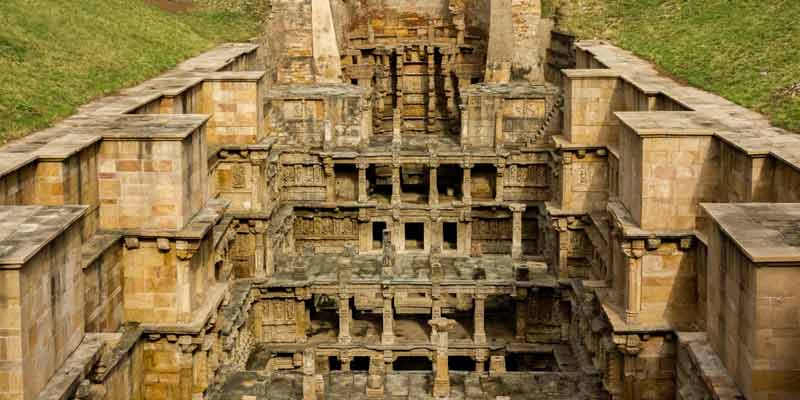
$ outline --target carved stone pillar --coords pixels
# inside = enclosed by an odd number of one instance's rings
[[[526,341],[527,322],[528,308],[528,301],[527,297],[523,298],[517,298],[515,302],[515,340],[522,342]]]
[[[400,99],[398,97],[398,108],[395,108],[393,114],[393,119],[392,142],[393,146],[400,146],[402,143],[402,112],[399,107]]]
[[[390,345],[395,343],[395,336],[393,330],[393,324],[394,320],[393,313],[393,293],[387,290],[383,291],[383,308],[382,312],[383,318],[383,326],[381,339],[382,345]]]
[[[494,138],[495,150],[498,151],[502,149],[504,144],[503,123],[502,99],[497,99],[495,106],[495,117]]]
[[[644,240],[635,240],[628,244],[623,245],[623,249],[627,259],[627,280],[625,296],[626,323],[637,323],[642,307],[641,301],[642,281],[642,259],[644,252]]]
[[[349,303],[351,296],[344,294],[340,294],[338,303],[339,325],[339,329],[338,342],[341,344],[347,344],[351,343],[352,339],[350,332],[351,314]]]
[[[194,383],[194,359],[193,354],[199,345],[192,343],[192,337],[188,336],[181,336],[178,340],[178,349],[179,381],[178,387],[179,400],[188,400],[192,399]]]
[[[474,343],[477,345],[481,345],[486,344],[485,319],[485,303],[487,296],[486,294],[476,293],[474,296]]]
[[[554,256],[555,258],[555,266],[557,270],[558,277],[563,279],[569,277],[568,262],[569,245],[570,235],[568,228],[568,224],[566,219],[558,219],[554,221],[553,226],[556,233],[557,242]]]
[[[392,168],[392,191],[391,202],[394,206],[400,204],[401,200],[401,167],[399,163],[393,163]]]
[[[474,165],[471,163],[463,163],[463,177],[462,188],[463,202],[468,205],[472,203],[471,190],[471,170]]]
[[[326,201],[332,203],[336,202],[336,180],[334,166],[332,158],[326,158],[324,161],[324,171],[326,178]]]
[[[297,343],[306,343],[307,339],[306,332],[308,319],[305,301],[298,299],[295,303],[295,312],[296,332],[296,336],[295,338]]]
[[[303,358],[303,379],[302,383],[303,393],[303,400],[316,400],[317,398],[315,372],[316,368],[314,350],[310,348],[304,349]]]
[[[432,207],[439,205],[438,180],[438,172],[439,162],[431,162],[429,170],[429,205]]]
[[[468,114],[468,109],[466,104],[459,104],[460,115],[461,123],[461,128],[460,143],[463,148],[468,146],[469,142],[468,127],[469,129],[469,122],[467,112]]]
[[[477,349],[475,359],[475,373],[481,373],[485,372],[485,368],[486,368],[485,364],[488,359],[488,353],[486,349]]]
[[[505,162],[496,164],[496,179],[495,202],[503,202],[504,196],[504,180],[506,168]]]
[[[384,398],[384,361],[382,357],[371,357],[368,373],[366,392],[367,398],[377,398],[381,399]]]
[[[449,332],[455,324],[455,321],[447,318],[439,318],[428,321],[432,328],[435,327],[438,333],[438,340],[436,346],[436,351],[434,371],[435,375],[434,382],[433,394],[435,398],[449,398],[450,392],[449,370],[448,361]]]
[[[358,164],[358,203],[364,203],[368,201],[368,197],[367,186],[368,186],[367,175],[368,163],[364,160],[360,160]]]
[[[252,221],[250,227],[250,233],[255,236],[254,275],[257,277],[262,277],[266,276],[267,272],[265,269],[266,260],[265,239],[265,231],[266,231],[264,222],[260,221]]]
[[[523,254],[522,241],[522,215],[526,208],[526,206],[522,204],[511,204],[509,207],[512,212],[512,242],[511,255],[513,259],[521,259]]]
[[[177,271],[176,296],[177,296],[177,312],[178,322],[190,322],[192,319],[192,286],[193,276],[191,268],[191,259],[197,250],[197,245],[186,241],[176,241]]]
[[[432,290],[432,299],[431,316],[432,320],[434,320],[442,318],[442,303],[441,290],[438,283],[434,283]],[[431,336],[430,341],[434,344],[438,342],[438,334],[437,329],[435,325],[431,325]]]

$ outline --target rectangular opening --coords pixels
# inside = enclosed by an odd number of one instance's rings
[[[421,356],[399,356],[393,363],[393,371],[432,371],[432,362],[427,357]]]
[[[429,172],[427,166],[420,164],[410,164],[401,166],[401,181],[402,201],[408,203],[425,204],[428,202],[429,190]]]
[[[456,371],[475,372],[475,361],[471,357],[465,356],[449,356],[448,359],[448,367],[450,371]]]
[[[368,185],[367,189],[369,200],[384,204],[388,204],[390,202],[392,193],[392,167],[387,165],[370,165],[367,169],[367,177]]]
[[[380,221],[372,221],[372,249],[377,250],[382,249],[383,243],[383,238],[384,232],[387,228],[386,222]]]
[[[553,372],[557,371],[557,365],[556,360],[552,353],[508,353],[506,357],[506,367],[508,372]]]
[[[351,361],[350,367],[351,371],[368,371],[370,363],[370,358],[366,356],[355,356]]]
[[[422,250],[425,248],[424,239],[424,223],[405,223],[405,250]]]
[[[538,221],[538,209],[535,207],[529,206],[523,214],[522,227],[522,239],[523,255],[539,255],[538,244],[538,236],[539,232]]]
[[[458,223],[454,222],[444,222],[442,231],[443,239],[442,237],[443,250],[458,250]]]
[[[439,196],[439,201],[443,203],[461,200],[463,198],[462,194],[463,176],[462,168],[458,165],[440,165],[437,171],[437,189]]]
[[[496,188],[496,177],[497,173],[496,168],[492,165],[477,165],[472,169],[471,178],[471,194],[474,200],[490,201],[495,198]]]
[[[336,201],[356,201],[358,197],[358,171],[356,165],[344,164],[336,164],[334,167]]]
[[[342,366],[340,361],[338,357],[334,356],[329,356],[328,360],[329,362],[329,370],[332,371],[340,371],[342,370]]]
[[[334,297],[315,294],[313,300],[312,305],[309,309],[309,315],[311,323],[309,334],[311,339],[317,341],[334,343],[337,341],[339,325],[338,310],[337,302]]]

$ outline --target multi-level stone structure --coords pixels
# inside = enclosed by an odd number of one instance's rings
[[[163,76],[88,105],[72,118],[0,149],[0,323],[0,399],[116,399],[125,400],[410,398],[523,399],[790,399],[800,395],[800,297],[792,287],[800,269],[800,137],[772,127],[760,116],[718,97],[659,76],[651,65],[618,48],[599,42],[574,42],[541,20],[538,0],[375,1],[275,0],[265,44],[229,44],[187,61]]]

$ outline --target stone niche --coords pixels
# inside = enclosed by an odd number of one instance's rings
[[[0,397],[10,399],[22,399],[35,398],[66,359],[79,345],[84,335],[84,309],[83,278],[80,261],[82,223],[87,206],[18,206],[13,208],[0,206],[0,265],[0,280],[3,284],[0,309],[3,317],[0,343],[5,350],[0,353],[0,374],[4,377],[4,384],[0,385]]]

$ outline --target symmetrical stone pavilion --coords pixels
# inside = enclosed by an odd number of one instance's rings
[[[632,54],[602,42],[575,42],[541,17],[539,0],[442,0],[416,1],[274,0],[263,43],[224,45],[185,62],[164,75],[83,107],[76,115],[0,149],[0,400],[492,399],[799,399],[800,393],[800,199],[800,136],[772,127],[764,117],[714,95],[672,81]]]

